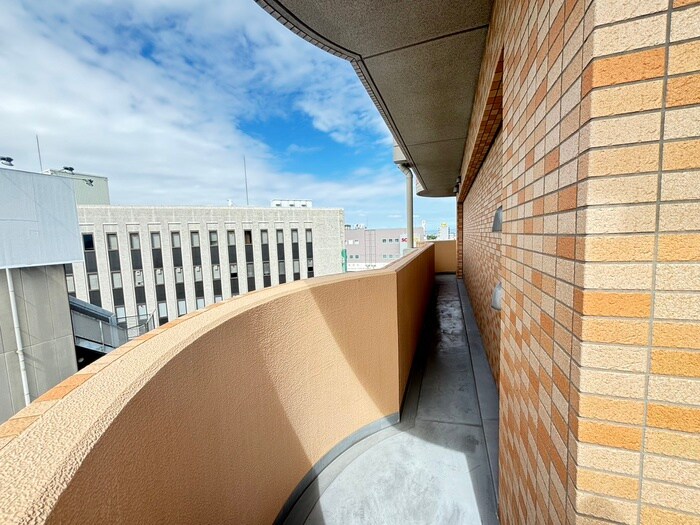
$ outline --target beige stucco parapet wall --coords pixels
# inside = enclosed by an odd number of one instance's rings
[[[423,246],[427,244],[433,244],[435,247],[435,273],[456,273],[457,269],[457,243],[454,239],[452,240],[420,241],[417,246]]]
[[[303,476],[334,446],[363,427],[398,412],[425,310],[431,295],[434,270],[434,247],[428,244],[383,270],[348,275],[330,276],[262,290],[194,312],[121,347],[46,393],[0,428],[0,523],[38,522],[61,523],[259,523],[272,522]]]

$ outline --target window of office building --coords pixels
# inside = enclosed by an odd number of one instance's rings
[[[311,243],[313,241],[312,236],[312,230],[310,229],[306,229],[306,241],[307,243]]]
[[[300,271],[300,267],[299,260],[293,260],[293,272],[295,273],[299,273]]]
[[[307,271],[311,273],[312,271],[313,273],[313,260],[312,258],[308,258],[307,261]]]
[[[145,321],[148,317],[147,307],[146,304],[137,304],[137,312],[139,321]]]
[[[268,231],[266,230],[261,230],[261,243],[264,244],[268,244],[269,242]]]
[[[160,319],[165,319],[168,317],[167,310],[167,303],[165,302],[159,302],[158,305],[158,314]]]
[[[94,239],[93,234],[83,234],[82,236],[83,240],[84,250],[89,251],[93,251],[95,248],[94,243]]]
[[[155,276],[155,281],[156,285],[164,285],[164,273],[163,269],[159,268],[157,270],[156,268],[154,272]]]
[[[177,303],[178,307],[178,316],[181,316],[186,314],[187,313],[186,302],[184,299],[180,299]]]
[[[265,261],[264,263],[263,261],[263,275],[266,276],[270,276],[270,265],[269,261]]]
[[[199,297],[197,298],[196,299],[196,307],[197,309],[201,309],[205,307],[205,302],[204,298],[200,297]]]
[[[278,261],[278,271],[279,275],[285,275],[286,272],[285,261]]]
[[[210,230],[209,235],[210,246],[218,246],[218,235],[217,231],[211,231]]]
[[[134,273],[134,286],[136,287],[140,287],[144,286],[144,282],[143,271],[141,270],[135,270]]]
[[[194,231],[192,232],[191,233],[191,245],[194,249],[195,248],[200,246],[200,239],[199,232]]]
[[[181,240],[180,233],[178,232],[172,232],[171,235],[172,248],[181,248]]]
[[[175,267],[175,281],[178,285],[179,284],[183,283],[184,281],[183,269],[181,267],[177,267],[176,269]]]
[[[161,240],[160,233],[158,232],[152,232],[151,235],[151,241],[152,249],[160,249],[161,247]]]
[[[216,304],[223,301],[223,297],[219,295],[216,295],[214,299]]]
[[[284,242],[284,234],[283,230],[279,229],[276,231],[277,243],[279,244],[283,244]]]
[[[140,238],[138,233],[130,233],[130,246],[132,250],[140,250]]]
[[[292,229],[291,231],[292,243],[297,243],[299,242],[298,231],[297,229]]]
[[[107,249],[111,251],[118,250],[118,241],[117,234],[115,233],[109,233],[111,234],[107,234]]]
[[[122,322],[127,319],[126,318],[126,310],[124,306],[118,306],[115,308],[115,312],[117,319],[118,322]]]
[[[112,272],[111,276],[113,289],[121,289],[122,287],[122,277],[120,272]]]
[[[221,278],[221,274],[220,267],[219,265],[213,265],[212,268],[212,276],[214,280],[217,280]]]
[[[244,233],[244,240],[246,245],[252,245],[252,232],[249,230],[245,230]]]
[[[231,230],[229,230],[228,232],[227,230],[227,235],[228,245],[231,246],[235,246],[236,244],[236,238],[235,231]]]
[[[200,282],[203,278],[202,274],[202,270],[201,266],[195,266],[194,269],[194,278],[196,282]]]
[[[237,278],[238,276],[238,267],[237,263],[233,263],[231,264],[230,265],[230,278]]]
[[[253,278],[255,275],[254,268],[254,264],[252,263],[247,263],[247,274],[248,278]]]
[[[88,287],[90,291],[95,291],[99,290],[99,283],[98,274],[96,273],[91,273],[87,275],[88,279]]]
[[[66,275],[67,292],[70,294],[74,294],[75,292],[75,282],[74,275],[70,274],[72,275]]]

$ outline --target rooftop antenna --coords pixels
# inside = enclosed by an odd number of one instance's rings
[[[40,166],[40,172],[43,173],[43,166],[40,148],[39,138],[37,133],[35,136],[36,137],[36,141],[38,154],[38,158]]]
[[[246,205],[249,206],[248,182],[247,175],[247,173],[246,160],[245,155],[243,156],[244,168],[245,187],[246,193]]]

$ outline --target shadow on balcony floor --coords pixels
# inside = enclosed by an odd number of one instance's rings
[[[361,441],[342,454],[325,469],[299,499],[284,522],[289,524],[444,523],[459,524],[498,523],[496,510],[498,443],[498,396],[463,283],[451,275],[438,275],[436,280],[434,305],[427,316],[421,346],[417,354],[400,422]]]

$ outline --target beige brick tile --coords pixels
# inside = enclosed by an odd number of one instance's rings
[[[630,475],[638,475],[641,461],[640,453],[624,450],[598,446],[586,443],[576,443],[576,463],[581,466],[595,469]]]
[[[657,265],[656,284],[657,290],[673,290],[700,291],[700,264],[694,264],[690,263],[682,264],[660,263]]]
[[[593,55],[599,57],[626,51],[632,51],[640,48],[657,46],[665,42],[666,30],[666,14],[658,15],[644,18],[595,29],[592,36],[593,47],[592,51]]]
[[[673,42],[698,37],[698,27],[700,27],[700,4],[698,6],[678,11],[674,11],[672,14],[671,23],[671,41]]]
[[[605,395],[623,397],[634,399],[643,399],[645,388],[645,378],[643,374],[624,373],[587,369],[581,369],[579,378],[573,378],[578,381],[577,386],[582,393]]]
[[[651,288],[652,278],[652,268],[651,264],[634,263],[626,264],[599,264],[591,263],[585,265],[583,282],[584,288],[591,289],[603,289],[646,290]]]
[[[586,342],[582,342],[577,350],[578,354],[578,361],[583,367],[600,368],[615,370],[637,372],[642,372],[646,371],[648,356],[646,347],[637,347],[613,345],[605,345]]]
[[[609,261],[613,262],[624,261],[648,261],[652,260],[654,247],[654,239],[652,235],[617,236],[598,236],[588,235],[584,238],[580,239],[582,253],[577,254],[578,257],[588,261]]]
[[[648,393],[648,398],[651,400],[685,404],[700,404],[700,379],[685,378],[654,375],[649,376]]]
[[[642,505],[641,520],[641,525],[700,525],[700,517],[683,514],[667,509],[646,505]]]
[[[672,45],[669,50],[669,75],[677,74],[689,72],[700,71],[700,40],[681,44]]]
[[[605,519],[607,522],[620,523],[631,525],[637,523],[637,514],[638,506],[637,502],[625,501],[587,493],[576,491],[575,502],[576,508],[579,513],[595,516]],[[576,523],[580,523],[577,519]]]
[[[686,171],[688,172],[670,173],[663,173],[662,178],[662,183],[661,194],[662,200],[687,200],[696,199],[700,200],[700,171]]]
[[[674,139],[694,137],[700,136],[700,106],[690,107],[677,109],[673,109],[666,111],[665,118],[664,138],[668,139]]]
[[[658,140],[660,136],[661,116],[660,112],[650,112],[652,113],[637,114],[590,121],[582,131],[582,137],[587,129],[589,138],[587,143],[591,147],[597,147],[630,144]],[[585,139],[582,138],[582,147],[585,147]]]
[[[653,80],[651,81],[604,88],[593,90],[589,95],[589,112],[585,117],[597,117],[624,114],[661,108],[663,85],[661,80]]]
[[[691,513],[696,513],[700,507],[700,490],[689,487],[684,487],[648,480],[644,480],[642,487],[642,501],[646,503],[654,504]]]
[[[625,206],[589,208],[580,211],[578,224],[586,234],[624,233],[637,233],[654,232],[656,228],[656,205],[640,205],[636,206]]]
[[[655,202],[656,198],[658,176],[654,174],[612,178],[591,178],[580,183],[579,190],[579,205],[619,204],[630,203]]]
[[[679,231],[700,230],[700,202],[695,203],[665,203],[661,205],[659,227],[660,231]]]
[[[593,13],[593,21],[595,25],[607,24],[666,10],[669,4],[664,0],[646,0],[642,3],[637,0],[597,0],[593,5],[591,9]]]
[[[659,166],[659,144],[646,144],[639,145],[605,149],[591,151],[584,155],[581,161],[581,171],[585,171],[585,175],[590,177],[651,172],[657,171]]]
[[[577,473],[576,485],[579,489],[590,492],[626,499],[635,499],[639,489],[639,481],[635,478],[615,474],[611,474],[589,470],[584,468],[580,468]]]
[[[645,479],[652,479],[686,485],[690,487],[700,488],[700,464],[698,463],[667,457],[650,454],[647,454],[644,461],[644,475]]]
[[[654,303],[654,314],[656,319],[671,319],[700,320],[700,293],[682,293],[662,292],[660,291],[656,293]]]
[[[700,461],[700,435],[696,435],[678,432],[675,432],[652,428],[646,430],[646,438],[645,451],[659,454],[693,460]]]

